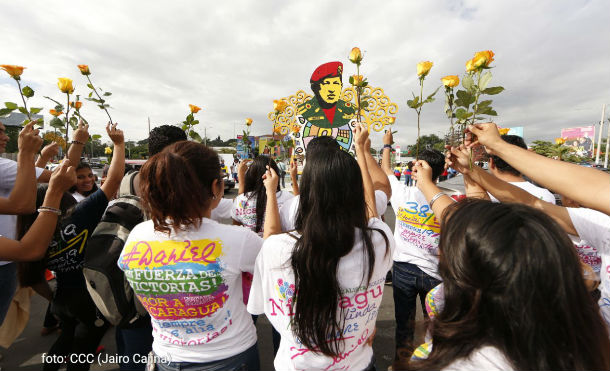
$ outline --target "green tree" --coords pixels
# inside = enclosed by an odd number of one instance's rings
[[[418,143],[420,150],[425,149],[434,149],[438,150],[442,152],[444,151],[445,141],[441,138],[434,134],[424,135],[419,138],[419,144],[416,140],[416,143],[412,145],[408,146],[408,150],[412,153],[415,153]]]

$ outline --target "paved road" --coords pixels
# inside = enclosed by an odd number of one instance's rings
[[[21,335],[9,349],[1,349],[0,354],[4,357],[0,362],[0,370],[23,370],[32,371],[41,369],[41,360],[42,354],[48,351],[57,337],[57,333],[42,337],[40,333],[47,304],[45,300],[35,294],[32,298],[30,320],[27,326]],[[377,332],[373,347],[377,361],[377,370],[386,370],[392,361],[394,350],[394,311],[391,285],[386,285],[377,321]],[[271,326],[265,316],[260,316],[256,326],[259,338],[259,348],[262,370],[273,370],[273,356],[271,336]],[[114,337],[115,333],[114,329],[110,329],[103,339],[102,343],[105,347],[105,352],[110,355],[116,355],[116,349]],[[118,365],[111,363],[107,364],[96,364],[90,369],[95,370],[118,370]],[[384,216],[385,220],[392,229],[394,228],[395,216],[389,207]],[[421,320],[421,313],[418,313],[418,321],[416,333],[416,338],[421,340],[423,336],[423,324]],[[226,194],[226,198],[234,198],[237,193],[236,189]],[[288,181],[286,186],[290,189]]]

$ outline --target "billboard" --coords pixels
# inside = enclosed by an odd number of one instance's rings
[[[249,136],[248,138],[250,142],[250,147],[249,151],[246,151],[247,149],[244,145],[242,141],[242,135],[238,135],[237,138],[236,153],[237,151],[238,158],[242,159],[247,158],[252,158],[254,153],[255,147],[256,145],[254,136]]]
[[[513,128],[508,128],[510,129],[508,133],[508,135],[515,135],[523,138],[524,130],[523,132],[523,127],[511,127]]]
[[[570,147],[578,156],[591,157],[593,156],[593,141],[595,137],[595,126],[587,126],[585,127],[566,128],[561,130],[561,138],[565,141],[564,146]]]

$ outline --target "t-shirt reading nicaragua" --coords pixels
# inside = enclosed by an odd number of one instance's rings
[[[393,257],[394,261],[411,263],[416,265],[427,274],[435,278],[441,279],[437,272],[438,260],[438,246],[440,235],[440,225],[422,192],[416,187],[409,187],[399,181],[393,176],[388,176],[392,190],[391,203],[396,216],[394,237],[396,241],[396,249]]]
[[[151,316],[153,331],[153,350],[158,356],[169,358],[173,362],[188,362],[203,363],[227,358],[243,352],[256,343],[256,330],[243,302],[241,272],[253,272],[255,259],[262,245],[262,239],[248,229],[236,226],[220,224],[204,217],[199,228],[185,231],[172,232],[171,236],[154,231],[153,221],[146,221],[136,226],[130,234],[117,264],[124,272],[137,297]]]
[[[46,254],[46,267],[56,273],[58,288],[65,287],[86,287],[82,271],[85,250],[88,239],[99,223],[105,211],[108,204],[108,200],[102,189],[98,190],[74,206],[60,222],[60,231],[59,238],[55,237],[51,242]]]
[[[386,242],[379,232],[373,231],[371,236],[375,252],[375,263],[372,276],[368,286],[364,275],[368,266],[363,258],[363,244],[361,231],[356,231],[356,243],[352,250],[340,260],[337,270],[337,278],[342,291],[339,305],[346,317],[342,333],[336,335],[344,340],[341,354],[334,358],[315,353],[303,346],[291,331],[291,322],[295,307],[293,300],[295,289],[294,275],[290,263],[290,259],[298,234],[294,232],[275,235],[266,239],[256,262],[253,283],[247,310],[253,314],[265,314],[274,327],[281,334],[281,342],[274,362],[275,370],[362,370],[368,366],[373,356],[373,349],[365,342],[373,333],[384,290],[385,277],[392,264],[391,256],[394,246],[390,228],[378,218],[369,219],[368,227],[382,230],[390,240],[386,250]]]
[[[236,197],[233,203],[233,207],[231,213],[233,219],[238,222],[254,231],[256,228],[256,218],[257,220],[256,209],[257,197],[250,192],[241,194]],[[287,201],[295,197],[295,196],[286,191],[280,191],[276,193],[278,209]],[[263,230],[257,233],[262,237],[263,235]]]
[[[610,216],[597,211],[585,208],[567,208],[571,220],[580,238],[589,242],[590,246],[596,248],[601,258],[601,262],[600,277],[601,281],[600,288],[601,296],[598,302],[600,308],[600,312],[605,321],[608,328],[610,329]]]

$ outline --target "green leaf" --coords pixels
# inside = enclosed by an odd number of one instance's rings
[[[27,125],[30,121],[30,120],[26,118],[21,124],[23,126]]]
[[[186,131],[188,129],[189,125],[187,125],[186,123],[182,125],[181,129],[184,131]]]
[[[99,99],[95,98],[85,98],[86,100],[91,101],[97,103],[102,103]]]
[[[485,90],[488,84],[491,80],[492,79],[492,75],[491,71],[487,71],[480,77],[479,84],[479,90],[483,91],[484,90]]]
[[[63,127],[58,128],[58,129],[61,133],[65,135],[66,134],[66,130],[65,127],[61,126]]]
[[[62,121],[59,118],[55,117],[54,118],[50,120],[49,125],[54,128],[60,129],[64,127],[64,125]]]
[[[198,133],[194,131],[190,131],[189,134],[190,138],[199,143],[203,142],[202,141],[202,139]]]
[[[23,95],[28,98],[30,98],[34,96],[34,90],[28,86],[25,86],[22,90]]]
[[[429,103],[434,101],[434,96],[438,91],[440,88],[439,86],[437,89],[424,100],[423,103]]]
[[[102,136],[98,134],[95,134],[90,137],[94,140],[97,140],[101,139]]]
[[[468,91],[472,93],[475,91],[475,86],[474,81],[471,75],[466,75],[462,80],[462,86]]]
[[[10,102],[5,102],[5,105],[7,109],[14,110],[18,108],[18,105],[16,103]]]
[[[481,92],[484,94],[490,95],[494,95],[498,94],[504,90],[504,88],[500,86],[496,86],[498,87],[493,87],[487,88]]]
[[[93,90],[94,90],[94,88],[92,84],[88,83],[86,86]]]
[[[419,96],[415,96],[413,100],[409,100],[408,99],[407,104],[410,108],[417,109],[419,106]]]
[[[64,106],[60,104],[59,104],[57,105],[56,105],[54,109],[58,112],[63,112]]]
[[[195,125],[199,124],[199,120],[196,120],[192,121],[191,125]]]
[[[7,116],[14,110],[6,108],[2,108],[1,110],[0,108],[0,116],[2,117]]]
[[[113,94],[110,92],[104,92],[104,94],[102,95],[106,96],[110,96]]]
[[[38,118],[40,119],[35,120],[35,124],[38,125],[43,126],[44,122],[44,119],[42,118]]]
[[[43,108],[31,108],[30,111],[31,114],[36,114],[42,111]]]
[[[457,98],[455,101],[456,106],[467,108],[473,103],[474,103],[475,99],[474,95],[473,95],[466,91],[462,90],[459,90],[456,92]]]
[[[26,115],[28,115],[28,111],[23,107],[18,107],[18,110],[22,113]]]
[[[353,76],[350,76],[349,79],[349,83],[352,85],[354,85],[354,81]]]
[[[88,95],[89,99],[91,96],[92,98],[93,92],[90,92]]]
[[[490,108],[492,101],[493,100],[484,100],[486,101],[482,101],[477,104],[477,109],[479,112],[477,113],[479,113],[483,110]]]

